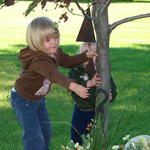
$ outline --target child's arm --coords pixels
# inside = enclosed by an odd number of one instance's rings
[[[83,52],[83,53],[71,56],[70,56],[62,51],[60,48],[58,51],[58,55],[59,65],[67,68],[71,68],[79,65],[89,60],[89,58],[91,58],[97,56],[96,52],[92,51]]]
[[[76,83],[75,84],[75,80],[71,79],[70,79],[57,70],[56,66],[50,61],[52,60],[39,61],[41,60],[36,60],[36,63],[33,63],[32,67],[31,65],[31,70],[33,70],[38,73],[42,75],[43,77],[47,79],[53,83],[55,83],[61,85],[61,86],[74,92],[78,95],[83,98],[87,98],[89,96],[88,92],[88,88],[87,88]]]
[[[79,67],[81,66],[74,68],[70,68],[72,69],[68,72],[70,73],[68,74],[71,79],[75,80],[77,84],[83,87],[85,86],[86,88],[86,84],[88,82],[79,77],[82,75],[82,71],[79,69],[83,69]],[[77,92],[72,91],[71,96],[72,94],[72,96],[75,101],[79,100],[83,101],[83,98],[83,97],[79,96],[81,97],[77,96],[80,94],[77,94]],[[85,95],[84,99],[86,99],[90,96],[88,94],[86,97]],[[80,88],[79,90],[80,86],[79,88],[76,89],[80,91]],[[88,88],[87,88],[88,90],[90,89]]]
[[[71,82],[69,86],[69,89],[74,92],[79,96],[85,99],[89,97],[89,93],[88,92],[89,88],[86,88],[81,85],[78,84],[74,82]]]

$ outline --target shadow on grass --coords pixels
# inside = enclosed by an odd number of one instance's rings
[[[127,134],[134,136],[142,134],[150,134],[149,126],[148,125],[150,121],[149,114],[149,96],[150,98],[149,89],[149,77],[148,73],[150,72],[149,68],[150,64],[149,58],[150,58],[150,44],[136,44],[134,48],[127,47],[121,48],[110,48],[110,56],[112,64],[112,69],[115,74],[115,80],[117,80],[118,94],[115,102],[111,104],[112,111],[110,115],[110,134],[113,133],[111,141],[116,144],[120,144],[122,142],[121,138]],[[11,149],[20,150],[21,148],[21,130],[18,125],[15,116],[10,107],[8,107],[9,95],[6,99],[2,99],[0,102],[3,105],[0,105],[0,133],[2,133],[0,139],[0,143],[5,143],[2,145],[2,149],[13,150]],[[47,105],[49,113],[53,121],[65,121],[70,122],[71,118],[72,108],[73,103],[72,102],[70,94],[66,90],[61,88],[57,86],[54,86],[50,94],[46,97],[47,101]],[[9,93],[13,83],[21,70],[20,65],[17,59],[18,52],[13,52],[10,50],[3,50],[0,56],[0,88],[0,94],[3,90]],[[52,150],[57,149],[62,145],[58,144],[66,144],[64,140],[69,140],[69,136],[70,126],[63,125],[57,124],[53,124],[54,132],[54,139],[52,145]],[[65,49],[65,52],[71,54],[75,54],[78,47],[77,45],[62,45],[62,48]],[[14,48],[22,49],[26,45],[14,45]],[[67,75],[68,69],[62,69],[61,67],[61,71]],[[59,136],[61,132],[64,141],[59,143],[62,139]],[[138,74],[141,74],[140,78],[138,78]],[[12,69],[9,73],[8,69]],[[6,101],[6,108],[4,106]],[[15,69],[19,69],[16,72]],[[113,128],[116,126],[116,129]],[[120,75],[124,74],[124,76]]]
[[[57,150],[61,148],[61,146],[66,144],[70,139],[70,122],[72,110],[72,105],[71,103],[72,101],[69,96],[70,94],[68,96],[68,91],[59,87],[60,86],[55,85],[48,96],[46,96],[46,103],[50,118],[51,118],[52,131],[53,133],[52,139],[51,146],[50,146],[52,150]],[[10,106],[10,96],[6,96],[8,97],[0,100],[0,131],[1,135],[0,139],[0,143],[4,144],[0,146],[0,150],[20,150],[22,149],[22,145],[21,134],[22,130],[15,116],[14,112]]]
[[[14,49],[0,49],[0,57],[2,59],[3,56],[5,56],[5,55],[8,56],[9,55],[10,57],[18,55],[18,52],[21,49],[27,46],[23,44],[17,44],[17,45],[8,45],[14,48]],[[14,49],[16,49],[14,50]],[[17,50],[15,51],[15,50]]]
[[[110,141],[112,145],[124,144],[122,143],[124,143],[122,139],[124,137],[127,135],[131,135],[131,137],[134,137],[140,135],[150,135],[150,132],[148,124],[149,124],[150,119],[147,113],[149,112],[149,110],[143,111],[144,106],[141,106],[142,107],[138,110],[134,109],[137,108],[139,108],[137,103],[139,102],[132,104],[132,96],[130,99],[131,103],[129,103],[123,107],[125,107],[124,109],[120,107],[121,108],[116,109],[112,108],[112,110],[110,116],[110,125],[108,129]],[[114,107],[117,105],[118,104],[114,104]],[[145,105],[148,104],[147,102]],[[124,105],[122,104],[121,104],[122,106]],[[140,106],[140,104],[138,105]]]
[[[143,44],[139,44],[134,46],[136,47],[134,48],[127,47],[123,48],[110,48],[110,56],[112,67],[113,72],[119,71],[122,72],[127,73],[132,72],[130,73],[143,72],[149,72],[150,60],[149,62],[150,54],[150,50],[149,52],[150,45]],[[2,54],[0,54],[0,62],[1,64],[0,69],[1,73],[1,77],[4,76],[6,80],[11,80],[17,75],[15,74],[21,70],[20,66],[21,67],[20,63],[17,58],[18,56],[18,52],[16,52],[9,50],[1,50]],[[71,55],[76,54],[78,50],[78,46],[76,45],[62,45],[62,50],[63,48],[65,52]],[[25,47],[25,45],[14,45],[15,48],[21,49]],[[68,69],[61,68],[61,71],[63,71],[63,73],[67,74],[68,70]]]
[[[0,131],[1,135],[0,140],[0,150],[6,149],[9,150],[20,150],[22,149],[21,132],[21,128],[17,121],[14,113],[10,107],[9,108],[5,107],[0,107]],[[2,103],[1,100],[0,103]],[[8,106],[8,104],[5,105]]]
[[[149,110],[143,108],[148,108],[148,100],[146,103],[146,99],[141,100],[133,101],[135,99],[134,95],[129,98],[123,100],[123,101],[118,99],[111,104],[112,111],[110,115],[110,124],[108,130],[109,134],[111,138],[109,142],[113,145],[114,144],[120,144],[123,142],[122,139],[125,135],[130,134],[132,137],[144,134],[150,135],[149,125],[148,125],[150,120],[149,115]],[[0,143],[4,143],[1,145],[1,149],[14,150],[12,149],[18,150],[22,149],[21,133],[21,129],[17,121],[14,113],[11,108],[4,107],[0,107],[0,132],[1,133]],[[51,119],[52,122],[70,122],[71,118],[72,109],[71,105],[71,99],[68,99],[68,95],[67,92],[57,87],[53,87],[55,88],[51,92],[47,98],[47,106]],[[65,123],[59,124],[52,123],[53,135],[53,137],[51,145],[51,149],[53,150],[60,149],[61,145],[65,145],[70,140],[69,135],[70,137],[70,125],[66,125]]]
[[[112,70],[116,71],[131,72],[144,72],[149,71],[150,61],[149,62],[150,54],[150,46],[148,43],[147,45],[141,44],[137,44],[139,45],[135,45],[135,46],[135,48],[126,47],[124,48],[111,48],[110,50],[112,66]],[[140,47],[138,48],[136,48],[136,47]]]

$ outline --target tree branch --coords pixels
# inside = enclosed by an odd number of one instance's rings
[[[148,14],[143,14],[139,15],[126,18],[125,18],[114,23],[110,25],[110,31],[111,33],[113,29],[114,29],[118,26],[124,23],[129,22],[134,20],[143,18],[150,17],[150,13],[146,13]]]
[[[89,8],[95,4],[96,4],[96,1],[93,2],[89,5],[87,9]]]
[[[97,20],[95,19],[97,18],[86,15],[87,8],[85,11],[83,8],[82,8],[77,0],[74,0],[74,1],[76,4],[79,10],[82,12],[83,16],[88,17],[86,18],[93,20]],[[94,1],[88,8],[92,5],[96,3]],[[69,11],[69,10],[68,9],[68,11]],[[73,14],[73,13],[72,12],[72,14]]]
[[[108,9],[109,4],[110,6],[111,0],[107,0],[107,1],[101,10],[101,14],[102,13],[106,10],[107,7]]]
[[[76,4],[79,10],[81,10],[82,13],[85,17],[86,14],[84,9],[82,8],[77,0],[74,0],[74,1]]]
[[[66,7],[65,5],[65,7],[71,14],[79,16],[83,16],[84,15],[77,14],[73,12],[71,12],[73,11],[68,8],[70,7]]]

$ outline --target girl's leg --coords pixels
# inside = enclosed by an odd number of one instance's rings
[[[11,103],[16,113],[17,118],[19,121],[23,129],[23,140],[24,150],[45,150],[45,142],[43,134],[39,120],[37,112],[38,107],[40,102],[32,102],[25,99],[18,95],[16,92],[12,91],[11,94]]]
[[[49,147],[51,135],[51,126],[50,121],[47,110],[45,104],[45,100],[42,100],[39,108],[38,109],[38,115],[40,122],[41,127],[45,141],[45,145],[46,149],[44,150],[49,150]]]
[[[83,144],[80,135],[87,134],[88,134],[88,131],[86,130],[87,126],[91,121],[91,119],[93,119],[95,115],[94,111],[86,112],[79,110],[79,109],[75,104],[73,113],[72,118],[72,123],[73,127],[71,127],[71,138],[75,144],[76,143],[78,142],[81,146]],[[75,131],[77,130],[78,132]],[[78,133],[79,131],[79,135]]]

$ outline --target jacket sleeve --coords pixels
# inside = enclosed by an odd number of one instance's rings
[[[87,83],[87,81],[85,81],[82,79],[80,77],[81,74],[80,73],[76,68],[71,68],[68,74],[69,78],[77,81],[75,82],[86,87]]]
[[[79,65],[83,63],[84,62],[88,61],[89,59],[88,57],[87,59],[86,52],[83,52],[83,53],[71,56],[65,53],[60,49],[58,51],[58,55],[59,65],[64,67],[67,68],[71,68]]]
[[[40,60],[36,60],[32,65],[32,70],[33,70],[38,73],[45,77],[47,79],[52,82],[60,85],[67,89],[69,89],[69,84],[72,82],[74,82],[74,80],[70,79],[66,76],[62,74],[62,73],[58,71],[55,65],[55,64],[52,63],[51,60],[46,60],[42,61]]]
[[[81,73],[76,69],[78,68],[71,68],[68,74],[68,75],[71,79],[76,80],[77,83],[86,87],[87,81],[84,81],[84,80],[80,78]],[[86,100],[82,98],[75,93],[73,92],[71,92],[71,95],[73,99],[76,103],[84,102]]]

